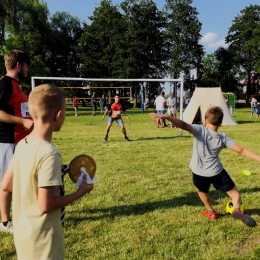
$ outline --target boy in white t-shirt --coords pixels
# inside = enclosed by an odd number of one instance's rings
[[[157,114],[164,114],[165,99],[164,98],[165,93],[164,92],[160,92],[162,93],[155,99],[154,104],[156,106],[156,110]],[[157,121],[157,127],[164,127],[164,121],[158,118]]]
[[[216,106],[208,109],[205,115],[204,124],[205,126],[193,124],[189,124],[179,119],[169,116],[152,113],[149,115],[153,118],[167,119],[172,122],[178,127],[189,132],[193,135],[194,139],[193,151],[192,158],[189,165],[193,174],[193,182],[196,188],[199,197],[207,209],[203,214],[203,216],[211,219],[217,219],[218,217],[217,213],[213,209],[209,195],[209,189],[211,184],[219,191],[226,192],[230,197],[234,206],[234,210],[231,215],[234,219],[239,219],[246,225],[253,228],[256,224],[255,220],[251,217],[245,214],[240,211],[241,197],[239,192],[230,176],[225,170],[220,160],[219,155],[220,151],[224,148],[229,148],[242,155],[260,162],[260,156],[245,148],[238,145],[230,138],[225,134],[221,132],[218,132],[218,128],[221,126],[223,118],[223,112],[221,108]]]
[[[250,119],[254,113],[256,116],[257,117],[258,117],[257,110],[257,100],[253,97],[250,104],[251,104],[251,110]]]
[[[29,111],[34,123],[34,127],[31,133],[19,142],[17,146],[12,160],[4,177],[2,184],[2,190],[13,192],[13,201],[12,205],[14,225],[13,231],[18,260],[38,260],[55,259],[60,260],[64,259],[64,241],[61,217],[62,212],[62,208],[78,199],[93,189],[93,184],[87,184],[86,177],[76,192],[63,197],[63,183],[61,173],[61,156],[58,150],[51,142],[53,132],[59,132],[62,126],[65,118],[65,111],[66,105],[63,91],[53,85],[47,84],[37,87],[33,89],[29,96]]]
[[[177,110],[176,107],[176,100],[173,96],[173,93],[171,92],[170,91],[169,96],[167,100],[167,105],[168,107],[167,112],[169,115],[170,116],[177,118],[176,117]],[[172,129],[174,126],[174,125],[171,121],[170,124]]]

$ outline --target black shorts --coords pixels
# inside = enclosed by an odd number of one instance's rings
[[[93,111],[95,111],[97,110],[97,107],[95,103],[93,105],[92,103]]]
[[[211,177],[206,177],[198,175],[193,173],[193,182],[196,187],[196,188],[205,193],[208,193],[209,191],[210,186],[212,183],[216,190],[226,192],[232,190],[235,186],[235,184],[231,178],[228,174],[224,168],[223,171],[216,175]]]

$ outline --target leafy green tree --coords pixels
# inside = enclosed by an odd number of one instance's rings
[[[81,68],[82,76],[112,78],[162,78],[166,73],[165,56],[162,55],[164,46],[164,40],[162,32],[164,25],[164,20],[161,12],[159,12],[154,2],[146,0],[140,1],[125,1],[120,6],[123,13],[120,13],[117,5],[113,6],[111,1],[107,0],[103,0],[95,10],[92,16],[88,18],[93,22],[89,25],[85,24],[83,32],[78,49],[82,64]],[[158,89],[159,83],[149,84],[149,88],[150,94],[154,86]],[[111,85],[118,84],[113,82]]]
[[[4,75],[6,74],[6,70],[4,64],[4,55],[0,55],[0,78]]]
[[[80,59],[78,58],[76,48],[83,31],[82,26],[80,20],[76,17],[71,16],[68,12],[56,12],[50,19],[50,34],[48,38],[49,40],[47,44],[48,53],[46,63],[52,74],[52,76],[59,77],[79,77],[80,75],[79,69],[80,65]]]
[[[218,61],[217,66],[217,79],[219,83],[221,86],[223,92],[236,92],[238,84],[237,73],[235,62],[234,58],[235,58],[234,54],[229,51],[229,50],[222,47],[219,47],[214,53],[214,55],[217,61]]]
[[[214,53],[208,54],[203,57],[202,61],[202,65],[203,69],[201,71],[203,76],[198,80],[197,85],[202,86],[212,87],[221,86],[222,92],[234,92],[238,94],[237,86],[239,85],[237,78],[237,72],[234,66],[234,55],[226,49],[220,46]]]
[[[156,4],[150,0],[126,0],[121,5],[127,25],[128,29],[125,36],[127,44],[125,51],[127,57],[126,62],[127,73],[126,74],[126,78],[164,78],[167,74],[167,63],[165,62],[167,58],[167,49],[164,31],[166,21],[162,12],[158,10]],[[149,96],[153,96],[159,93],[162,89],[161,83],[156,82],[152,82],[148,84],[149,86]]]
[[[142,77],[161,78],[167,74],[167,69],[165,61],[166,59],[166,53],[165,36],[163,33],[165,26],[165,19],[162,12],[158,10],[156,4],[150,0],[126,0],[121,5],[122,10],[124,11],[128,29],[126,35],[126,39],[128,43],[127,54],[128,59],[127,61],[128,73],[127,77],[142,78]]]
[[[78,52],[78,57],[80,58],[81,62],[80,72],[83,77],[94,78],[107,78],[124,77],[124,73],[125,67],[124,62],[122,65],[122,57],[124,57],[124,50],[125,44],[124,38],[126,29],[122,14],[118,10],[118,6],[113,6],[111,0],[104,0],[100,2],[100,6],[95,9],[92,16],[90,18],[91,22],[90,26],[84,23],[83,33],[79,41]]]
[[[206,54],[202,59],[202,65],[203,69],[201,71],[202,75],[198,81],[197,84],[202,87],[214,87],[219,86],[218,75],[218,69],[219,63],[214,54],[210,53],[212,54]]]
[[[242,77],[246,78],[247,82],[247,97],[249,98],[255,92],[252,88],[251,80],[250,80],[252,72],[259,68],[260,54],[259,50],[260,48],[260,5],[250,5],[246,7],[234,18],[232,26],[229,29],[228,34],[225,40],[229,45],[228,49],[234,56],[234,61]]]
[[[193,0],[166,0],[166,4],[164,8],[167,18],[166,33],[167,31],[167,39],[170,52],[168,61],[169,65],[169,74],[174,78],[179,78],[181,73],[188,74],[190,69],[195,67],[200,71],[201,67],[201,63],[204,53],[203,46],[199,42],[201,35],[200,33],[202,24],[198,21],[198,12],[196,8],[191,6]]]
[[[0,39],[1,47],[4,40],[6,25],[6,24],[14,22],[14,16],[16,12],[16,7],[18,3],[19,0],[0,0]]]
[[[49,12],[47,8],[47,5],[37,0],[24,0],[18,3],[16,16],[17,18],[17,24],[14,25],[10,24],[7,28],[7,37],[5,41],[4,52],[5,53],[13,49],[19,49],[27,53],[31,60],[29,75],[40,76],[49,75],[50,71],[46,66],[46,58],[48,38],[50,30],[49,29],[48,16]],[[30,77],[28,77],[25,80],[29,87],[30,83]]]

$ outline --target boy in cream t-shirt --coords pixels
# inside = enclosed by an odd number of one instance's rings
[[[15,151],[14,156],[2,182],[2,190],[13,192],[13,219],[15,224],[13,229],[14,239],[18,260],[38,260],[55,259],[60,260],[64,259],[64,243],[63,230],[61,220],[61,209],[67,205],[81,197],[93,189],[93,184],[87,184],[86,177],[76,192],[66,196],[61,196],[61,188],[63,184],[61,174],[61,156],[59,152],[51,142],[53,132],[58,132],[61,128],[65,118],[65,101],[63,91],[53,85],[45,84],[34,88],[29,97],[29,110],[34,122],[34,128],[30,134],[19,142]]]

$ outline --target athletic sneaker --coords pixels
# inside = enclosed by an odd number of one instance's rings
[[[2,232],[6,232],[13,233],[13,226],[12,221],[8,221],[7,225],[5,227],[1,221],[0,227],[0,231]]]
[[[130,140],[126,135],[124,139],[124,140],[129,142]]]
[[[107,141],[108,137],[107,134],[104,138],[104,141]]]
[[[253,218],[248,215],[244,214],[240,211],[236,209],[235,208],[231,215],[233,218],[241,220],[242,223],[250,227],[254,227],[256,226],[256,222]]]
[[[207,209],[203,214],[204,217],[207,217],[211,219],[217,219],[218,217],[217,213],[215,212],[210,213]]]

